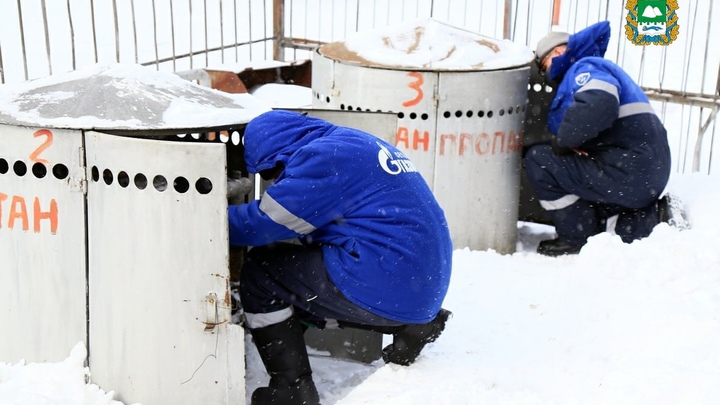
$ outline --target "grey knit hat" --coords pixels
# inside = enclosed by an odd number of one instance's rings
[[[569,39],[570,34],[563,32],[550,32],[538,42],[535,53],[536,55],[536,61],[539,63],[556,47],[560,45],[567,44]]]

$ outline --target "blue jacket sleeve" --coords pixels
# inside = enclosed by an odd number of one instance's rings
[[[260,199],[246,204],[228,206],[228,216],[230,245],[237,246],[258,246],[281,240],[290,239],[300,236],[298,233],[274,221],[259,208],[260,204]]]
[[[334,220],[341,218],[346,207],[343,201],[329,196],[325,190],[337,191],[337,184],[342,182],[343,177],[323,156],[311,147],[306,147],[291,159],[280,178],[268,188],[261,199],[247,204],[228,207],[230,245],[249,246],[258,246],[277,241],[304,236]]]

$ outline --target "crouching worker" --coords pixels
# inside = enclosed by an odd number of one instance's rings
[[[274,182],[260,199],[247,204],[229,206],[229,232],[231,245],[251,246],[241,272],[240,293],[245,319],[270,378],[269,387],[258,388],[252,395],[252,404],[319,404],[319,395],[312,379],[303,333],[304,324],[323,325],[325,320],[335,320],[342,326],[372,330],[393,335],[393,343],[383,350],[384,361],[405,365],[413,363],[427,343],[434,341],[443,330],[451,312],[440,308],[447,292],[451,271],[452,245],[444,213],[424,180],[404,154],[393,146],[365,132],[335,125],[323,120],[288,111],[270,111],[255,118],[248,124],[244,136],[245,155],[248,171]],[[299,237],[301,244],[281,242]]]
[[[549,34],[538,43],[536,54],[540,71],[558,88],[548,114],[548,128],[554,136],[552,144],[535,144],[528,149],[524,162],[529,181],[542,206],[554,223],[558,238],[541,242],[537,253],[550,256],[578,253],[589,237],[604,231],[614,224],[614,231],[627,243],[647,236],[660,221],[667,221],[668,198],[659,199],[667,184],[671,169],[671,158],[666,131],[641,88],[616,64],[603,58],[610,36],[610,24],[605,21],[593,25],[572,35],[555,32]]]

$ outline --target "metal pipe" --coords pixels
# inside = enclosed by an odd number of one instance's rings
[[[74,28],[71,9],[70,4],[70,0],[67,0],[67,6],[69,25],[71,41],[72,57],[72,69],[75,70],[76,68],[76,60],[75,37]]]
[[[49,37],[49,33],[47,15],[45,0],[42,0],[41,2],[43,22],[43,26],[44,30],[45,38],[46,53],[48,61],[48,66],[49,74],[52,75],[52,61],[50,44]]]
[[[24,71],[24,80],[28,80],[29,76],[28,74],[27,59],[25,43],[24,28],[22,16],[22,8],[20,0],[17,0],[18,14],[20,34],[21,42],[22,56]]]
[[[139,60],[138,55],[138,50],[137,33],[136,22],[135,13],[134,0],[131,0],[130,4],[131,8],[132,21],[133,37],[134,51],[135,59],[135,63],[137,64]]]
[[[90,0],[91,12],[91,22],[92,30],[93,44],[95,60],[95,63],[98,63],[99,59],[98,58],[98,50],[97,41],[96,28],[95,17],[94,4],[94,0]]]

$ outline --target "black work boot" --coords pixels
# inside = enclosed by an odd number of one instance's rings
[[[554,257],[558,256],[567,255],[578,254],[583,246],[584,245],[580,245],[570,244],[562,241],[558,238],[554,239],[541,241],[537,249],[537,252],[542,255]]]
[[[288,320],[258,329],[251,329],[250,331],[261,358],[270,377],[269,386],[256,389],[253,393],[251,399],[251,405],[319,405],[319,395],[312,379],[312,373],[309,362],[301,325],[294,315]]]
[[[416,360],[422,350],[427,344],[435,341],[443,331],[446,323],[452,313],[445,309],[441,309],[433,320],[425,324],[409,324],[403,327],[398,331],[393,333],[393,343],[384,348],[382,354],[383,360],[387,363],[393,363],[405,366],[408,366]]]
[[[659,221],[667,223],[671,226],[682,230],[691,228],[686,216],[684,210],[682,201],[675,195],[667,193],[657,202],[659,218]]]

